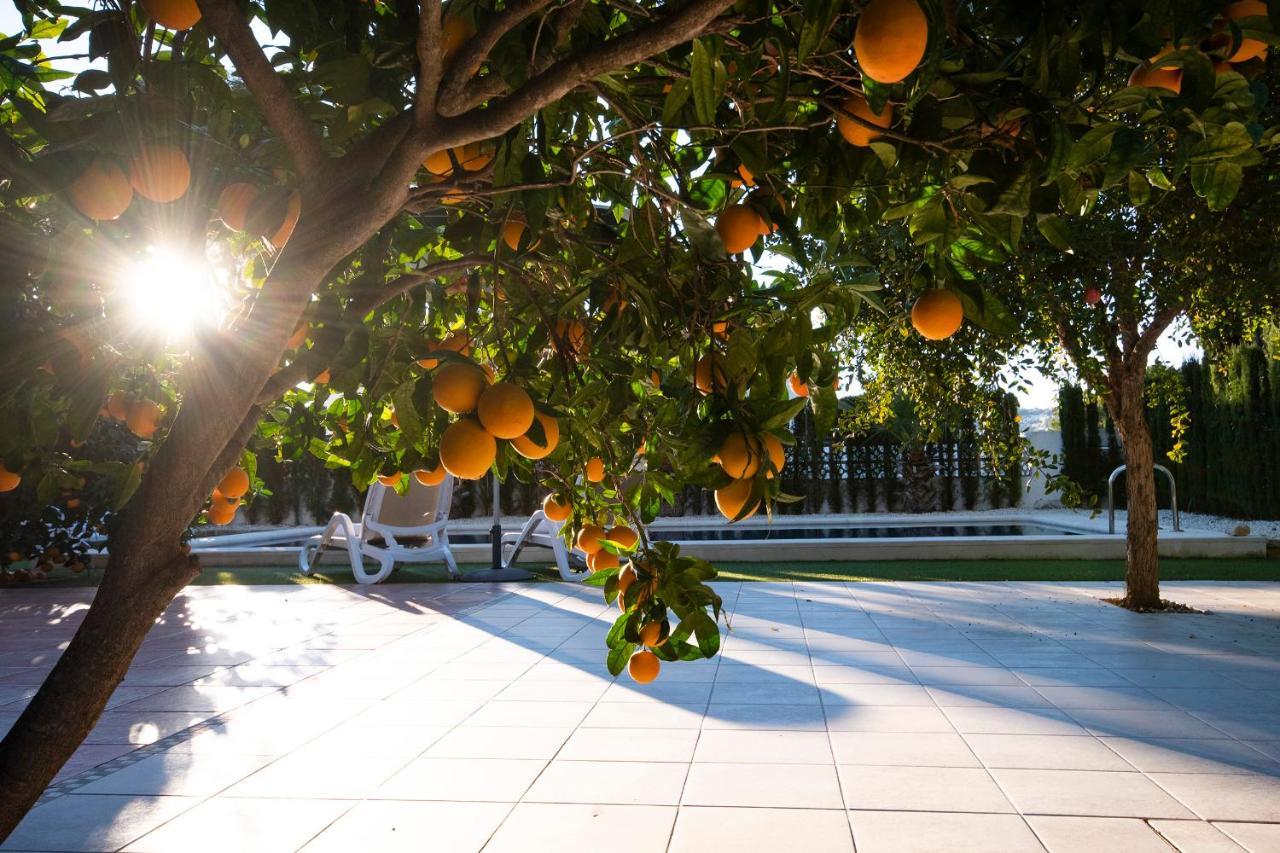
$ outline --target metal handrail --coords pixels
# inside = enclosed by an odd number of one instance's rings
[[[1182,532],[1177,500],[1176,481],[1171,471],[1166,466],[1155,464],[1153,468],[1164,473],[1168,479],[1171,492],[1171,502],[1173,525],[1173,532]],[[1127,465],[1119,465],[1110,475],[1108,479],[1108,527],[1110,535],[1115,533],[1115,519],[1114,484],[1117,477],[1126,470]]]

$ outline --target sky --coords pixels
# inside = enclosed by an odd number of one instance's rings
[[[1189,336],[1184,325],[1176,325],[1162,336],[1151,358],[1152,363],[1159,362],[1173,366],[1181,365],[1186,359],[1200,356],[1200,347],[1184,342]],[[1051,408],[1056,404],[1057,382],[1048,379],[1037,372],[1032,378],[1029,388],[1018,395],[1021,407],[1030,410]],[[0,0],[0,33],[13,34],[21,28],[21,20],[12,0]],[[83,53],[85,49],[85,38],[68,44],[52,44],[45,49],[48,53],[55,56]],[[83,59],[57,63],[59,67],[73,70],[84,66]],[[269,33],[259,25],[259,35],[265,42],[269,37]],[[763,266],[773,266],[766,260]]]

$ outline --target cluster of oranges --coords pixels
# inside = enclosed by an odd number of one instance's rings
[[[233,231],[246,231],[250,234],[267,238],[276,250],[281,250],[293,233],[301,212],[301,196],[298,191],[277,187],[263,190],[253,184],[245,182],[237,182],[226,185],[219,196],[216,207],[220,220]]]
[[[64,565],[73,573],[78,574],[86,570],[86,564],[74,554],[64,554],[58,546],[54,545],[42,551],[36,551],[24,558],[20,552],[12,551],[7,555],[9,565],[19,563],[25,559],[30,561],[30,568],[17,568],[12,571],[0,569],[0,585],[4,584],[46,580],[56,565]]]
[[[155,203],[169,203],[181,198],[190,186],[191,168],[185,153],[179,148],[170,144],[150,143],[142,146],[131,162],[127,173],[115,160],[104,156],[95,156],[87,166],[68,186],[67,191],[72,204],[86,217],[99,221],[115,220],[125,213],[131,204],[135,193]]]
[[[762,464],[767,460],[770,466],[766,471],[766,476],[772,478],[781,471],[785,463],[785,452],[781,441],[774,434],[766,432],[756,435],[741,431],[734,431],[726,438],[713,459],[733,481],[714,492],[716,506],[723,516],[731,521],[750,517],[758,511],[760,504],[759,496],[753,499],[754,479],[762,469]]]
[[[159,425],[163,415],[162,409],[155,401],[145,398],[137,398],[123,392],[115,392],[108,396],[101,413],[109,416],[116,421],[122,422],[139,438],[146,440],[152,439]]]
[[[244,496],[250,488],[250,479],[247,472],[242,467],[236,467],[227,473],[211,494],[207,517],[211,524],[220,526],[228,524],[233,520]]]
[[[1132,86],[1165,90],[1173,94],[1181,94],[1183,70],[1175,65],[1159,65],[1166,58],[1182,46],[1169,43],[1155,55],[1134,68],[1128,80],[1128,85]],[[1239,0],[1226,6],[1207,38],[1191,43],[1203,52],[1223,50],[1231,45],[1232,39],[1227,22],[1238,23],[1252,17],[1268,17],[1268,4],[1262,0]],[[1267,44],[1260,40],[1245,37],[1229,56],[1214,63],[1215,74],[1223,74],[1233,70],[1233,64],[1244,63],[1266,54]]]
[[[633,680],[642,684],[649,683],[656,679],[660,671],[660,660],[650,649],[659,647],[667,642],[669,635],[669,625],[665,619],[655,618],[649,613],[649,618],[639,626],[639,644],[643,647],[632,654],[628,662],[628,673]],[[640,569],[632,561],[618,573],[618,602],[620,609],[627,610],[626,598],[628,590],[636,583],[641,583],[634,607],[647,612],[658,584],[657,574],[648,574],[642,582]]]
[[[432,390],[435,403],[449,413],[461,416],[444,431],[439,444],[439,466],[432,470],[414,471],[415,478],[425,485],[435,485],[442,481],[446,472],[460,479],[472,480],[484,477],[496,460],[499,440],[507,440],[519,455],[532,460],[541,459],[551,454],[559,444],[559,423],[555,417],[536,411],[533,401],[524,389],[509,381],[493,382],[491,372],[469,360],[450,360],[442,364],[435,358],[419,359],[419,365],[434,372]],[[472,350],[466,336],[454,335],[434,347],[439,350],[453,351],[465,358]],[[392,472],[378,478],[386,485],[395,486],[402,480],[403,472]],[[536,419],[543,435],[538,439],[530,431]]]

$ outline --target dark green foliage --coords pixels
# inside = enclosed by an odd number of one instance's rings
[[[1273,346],[1260,342],[1240,346],[1221,357],[1222,365],[1191,360],[1176,371],[1153,368],[1148,381],[1149,397],[1155,400],[1148,415],[1157,462],[1174,471],[1182,509],[1245,518],[1280,518],[1280,364]],[[1110,422],[1101,423],[1096,405],[1081,405],[1081,390],[1070,385],[1062,387],[1059,400],[1064,452],[1064,473],[1094,494],[1104,495],[1108,473],[1123,461]],[[1177,403],[1150,392],[1156,383],[1174,383]],[[1187,426],[1183,436],[1170,426],[1181,404],[1185,406]],[[1156,480],[1161,504],[1168,505],[1168,487],[1162,477]],[[1099,448],[1097,436],[1105,425],[1109,443]],[[1122,489],[1117,489],[1117,505],[1123,504]]]

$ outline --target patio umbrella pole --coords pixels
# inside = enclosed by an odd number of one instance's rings
[[[465,573],[461,579],[468,582],[500,582],[530,580],[534,577],[533,573],[502,563],[502,529],[500,515],[500,482],[496,471],[492,476],[492,525],[490,530],[491,542],[491,566],[487,569],[483,569]]]

